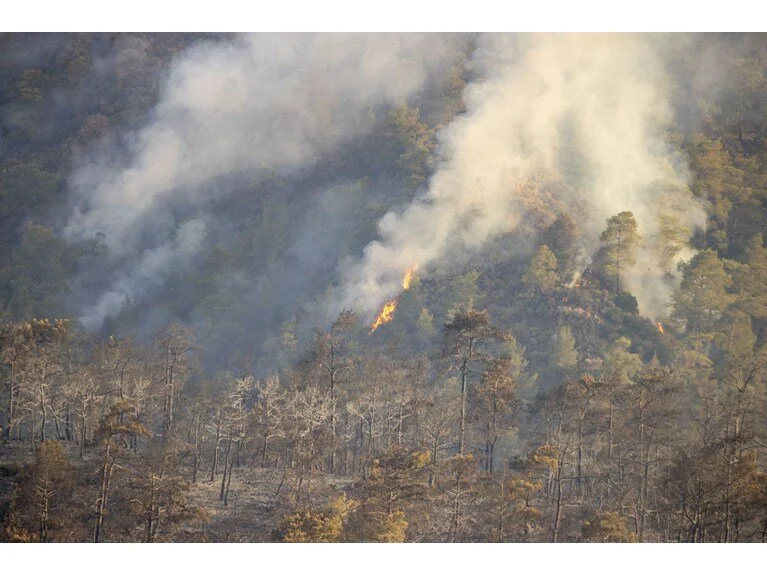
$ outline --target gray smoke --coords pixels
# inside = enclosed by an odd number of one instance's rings
[[[514,230],[530,211],[530,182],[558,178],[567,184],[556,188],[557,199],[565,209],[578,209],[587,216],[578,220],[585,243],[583,252],[593,255],[607,218],[627,209],[635,213],[642,239],[637,265],[626,273],[624,280],[639,300],[641,312],[653,318],[664,314],[677,278],[676,263],[691,253],[686,246],[695,226],[704,222],[704,212],[689,190],[684,162],[664,141],[663,130],[672,120],[667,80],[661,60],[662,39],[654,36],[577,34],[553,35],[488,35],[481,37],[470,66],[478,79],[465,88],[466,113],[444,128],[439,135],[441,159],[425,193],[403,211],[389,211],[378,224],[380,239],[368,245],[361,260],[342,268],[346,281],[338,306],[357,308],[371,315],[387,299],[399,293],[402,274],[415,260],[424,271],[444,258],[456,243],[478,250],[488,238]],[[577,142],[577,179],[563,167],[564,149],[574,138]]]
[[[373,129],[376,110],[402,102],[419,90],[449,58],[452,37],[443,35],[372,35],[368,34],[308,35],[263,34],[240,36],[230,42],[205,42],[186,51],[172,66],[149,124],[128,139],[127,162],[106,157],[80,167],[69,181],[75,206],[64,232],[71,239],[86,239],[102,232],[113,256],[121,261],[109,286],[80,317],[85,327],[98,328],[106,318],[117,314],[125,303],[192,259],[206,233],[202,220],[186,220],[169,207],[177,203],[201,207],[221,189],[209,184],[219,177],[251,173],[263,167],[286,171],[308,167],[346,142]]]

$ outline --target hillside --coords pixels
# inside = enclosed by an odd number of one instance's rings
[[[552,35],[1,34],[0,47],[0,538],[4,541],[767,542],[767,98],[767,36],[760,34]]]

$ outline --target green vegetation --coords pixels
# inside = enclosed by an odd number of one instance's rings
[[[7,33],[0,40],[0,473],[15,489],[0,489],[0,541],[561,542],[767,542],[767,105],[767,55],[751,42],[709,38],[723,47],[721,84],[714,87],[679,74],[673,94],[678,125],[664,126],[663,140],[689,167],[689,188],[706,207],[704,228],[698,229],[667,308],[647,317],[624,274],[644,261],[638,247],[645,232],[631,211],[617,212],[603,222],[590,262],[583,261],[576,213],[554,202],[536,204],[529,228],[488,239],[482,250],[451,249],[436,269],[417,270],[409,290],[400,295],[394,319],[371,334],[368,319],[349,309],[333,317],[316,302],[338,286],[337,267],[377,238],[377,222],[388,210],[408,203],[428,183],[440,152],[438,130],[463,112],[470,44],[445,74],[410,101],[373,115],[374,130],[296,174],[264,166],[259,173],[213,183],[232,192],[211,196],[204,212],[217,223],[191,265],[170,271],[94,333],[77,320],[117,265],[102,237],[67,239],[61,228],[77,199],[69,196],[69,178],[86,159],[118,148],[118,136],[147,124],[172,58],[205,38],[195,35],[52,35],[38,56],[21,57],[38,39]],[[679,257],[688,231],[664,213],[657,232],[659,269]],[[216,521],[243,508],[224,532]],[[176,206],[179,221],[199,207]]]

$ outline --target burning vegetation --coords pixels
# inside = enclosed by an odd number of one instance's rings
[[[397,306],[397,299],[393,299],[385,303],[381,311],[376,318],[371,327],[370,333],[372,333],[379,327],[384,324],[388,323],[393,319]],[[410,288],[414,274],[418,269],[418,264],[414,262],[413,266],[407,269],[403,277],[402,286],[403,291],[407,291]]]
[[[767,57],[763,35],[276,35],[0,35],[0,191],[0,541],[198,542],[608,542],[767,542],[767,247],[766,241]]]

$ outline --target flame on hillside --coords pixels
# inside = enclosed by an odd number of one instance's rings
[[[393,319],[397,306],[397,300],[394,299],[384,304],[383,308],[376,318],[371,327],[371,334],[379,327],[384,324],[388,323]],[[407,291],[410,287],[414,273],[418,270],[418,264],[416,263],[411,268],[407,269],[402,281],[402,287],[404,291]]]
[[[657,326],[658,330],[661,335],[662,333],[663,335],[664,331],[662,324],[659,322],[658,321]]]
[[[402,283],[403,290],[408,290],[411,284],[412,279],[414,274],[418,269],[418,265],[416,262],[413,266],[406,271]]]
[[[377,317],[375,321],[372,325],[371,333],[375,331],[379,326],[389,322],[393,319],[393,315],[396,309],[397,305],[397,299],[389,301],[385,304],[382,310]]]

